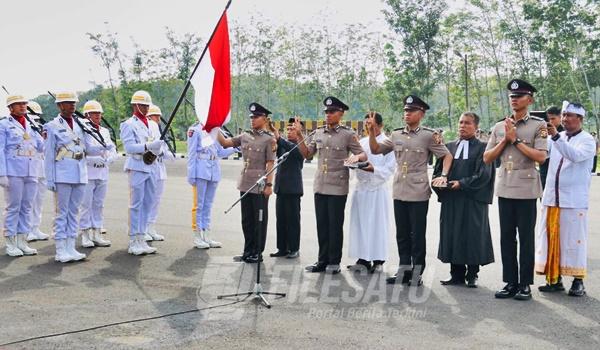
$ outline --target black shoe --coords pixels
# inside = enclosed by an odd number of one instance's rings
[[[470,288],[477,288],[478,284],[477,285],[478,279],[477,277],[468,277],[467,280],[467,287]]]
[[[396,284],[397,280],[397,275],[396,275],[386,278],[386,283],[389,284]]]
[[[279,250],[277,252],[273,253],[270,254],[270,257],[284,257],[288,255],[288,252],[284,252]]]
[[[465,284],[465,280],[463,277],[462,279],[457,277],[454,277],[454,276],[449,279],[445,280],[441,280],[440,283],[443,285],[463,285]]]
[[[403,278],[402,276],[401,282],[402,284],[406,284],[408,285],[412,277],[412,271],[404,271]],[[396,284],[398,281],[398,274],[395,275],[390,277],[389,276],[386,280],[386,283],[389,284]]]
[[[529,285],[520,285],[517,293],[515,294],[514,299],[517,300],[529,300],[532,298],[531,291]]]
[[[347,265],[347,268],[353,272],[370,271],[371,267],[371,262],[362,259],[358,259],[356,263],[353,265]]]
[[[518,286],[515,284],[510,283],[506,284],[504,288],[500,290],[495,293],[495,297],[501,299],[513,298],[517,293],[518,291]]]
[[[244,262],[249,263],[254,263],[263,262],[262,255],[255,254],[257,255],[253,255],[247,256],[244,260]]]
[[[299,251],[293,251],[288,254],[287,254],[286,258],[289,259],[295,259],[299,257]]]
[[[410,281],[412,280],[412,271],[409,271],[404,273],[401,283],[403,284],[410,285]]]
[[[236,262],[240,262],[245,261],[245,259],[249,256],[245,254],[241,254],[243,255],[237,255],[233,257],[233,261]]]
[[[538,286],[538,290],[541,292],[549,293],[563,291],[565,290],[564,286],[562,282],[558,282],[555,284],[551,284],[545,283],[547,284]]]
[[[578,278],[574,279],[571,287],[568,292],[568,296],[573,296],[580,297],[586,294],[585,288],[582,279],[576,279]]]
[[[306,271],[314,273],[323,272],[326,270],[327,264],[321,262],[317,262],[312,265],[306,266],[305,269]]]

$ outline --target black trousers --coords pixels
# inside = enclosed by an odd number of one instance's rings
[[[266,240],[266,236],[268,220],[268,198],[261,194],[248,193],[241,201],[242,226],[245,242],[243,255],[246,256],[260,254],[264,251]],[[260,220],[261,210],[262,208],[262,225]],[[241,191],[241,195],[245,194]]]
[[[598,155],[594,156],[592,168],[592,173],[596,173],[597,166],[597,162],[598,156],[596,156]]]
[[[473,278],[477,278],[479,270],[479,265],[471,265],[455,264],[451,264],[451,269],[450,273],[453,278],[462,279],[466,278],[468,279]]]
[[[498,201],[500,221],[501,239],[501,251],[503,267],[503,282],[510,283],[533,284],[534,275],[535,229],[537,209],[536,207],[537,199],[511,199],[499,197]],[[517,234],[518,232],[519,252],[518,261],[517,259]]]
[[[417,269],[421,275],[425,269],[426,245],[426,233],[428,205],[428,201],[411,202],[398,200],[394,200],[394,213],[396,228],[396,237],[401,268],[407,271]]]
[[[277,250],[283,252],[293,252],[299,250],[301,225],[300,205],[301,201],[301,195],[297,194],[278,194],[276,198],[276,220],[277,242]]]
[[[319,244],[319,253],[318,262],[331,265],[340,264],[342,255],[344,213],[347,195],[326,195],[316,193],[314,197],[317,227],[317,232]]]

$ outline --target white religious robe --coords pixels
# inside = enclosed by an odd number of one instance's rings
[[[351,258],[362,259],[369,261],[378,260],[387,260],[389,230],[391,225],[390,214],[391,197],[388,190],[388,181],[394,172],[396,164],[393,152],[383,155],[373,155],[370,150],[368,136],[360,140],[361,145],[374,169],[374,172],[368,172],[360,169],[355,170],[357,181],[352,199],[350,217],[349,255]],[[382,143],[387,138],[383,133],[376,138],[378,143]]]
[[[547,213],[549,207],[560,207],[560,226],[559,230],[560,242],[560,259],[559,270],[562,275],[579,276],[585,276],[587,263],[587,243],[589,192],[590,187],[592,162],[596,151],[594,138],[587,132],[582,131],[569,139],[564,130],[557,142],[549,138],[550,160],[546,184],[542,200],[543,207],[536,239],[535,270],[538,274],[544,274],[548,256]]]

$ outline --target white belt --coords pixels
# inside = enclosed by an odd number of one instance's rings
[[[126,154],[129,156],[133,159],[138,160],[143,160],[143,155],[141,154]]]
[[[28,150],[16,149],[13,154],[16,156],[25,157],[36,157],[38,153],[37,151],[33,150]]]
[[[217,158],[216,156],[212,155],[199,154],[198,157],[198,159],[209,160],[216,160]]]
[[[65,158],[69,158],[77,160],[81,160],[85,157],[85,153],[83,152],[77,152],[69,150],[65,147],[61,147],[58,151],[55,160],[59,161]]]

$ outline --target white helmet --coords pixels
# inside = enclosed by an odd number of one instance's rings
[[[141,90],[135,92],[132,96],[130,104],[138,104],[150,106],[152,104],[152,100],[151,97],[148,92]]]
[[[73,92],[60,92],[55,95],[55,103],[68,102],[72,102],[76,103],[79,102],[77,95]]]
[[[103,109],[101,105],[98,101],[94,100],[90,100],[85,103],[83,107],[83,114],[91,113],[92,112],[96,112],[103,113]]]
[[[6,107],[8,107],[13,104],[16,103],[28,103],[28,101],[24,96],[20,95],[9,95],[6,99]]]
[[[28,101],[28,105],[33,111],[36,115],[40,115],[44,113],[43,112],[41,106],[35,101]]]
[[[161,109],[157,106],[153,104],[149,107],[148,113],[146,114],[147,116],[156,115],[162,116],[162,114]]]

